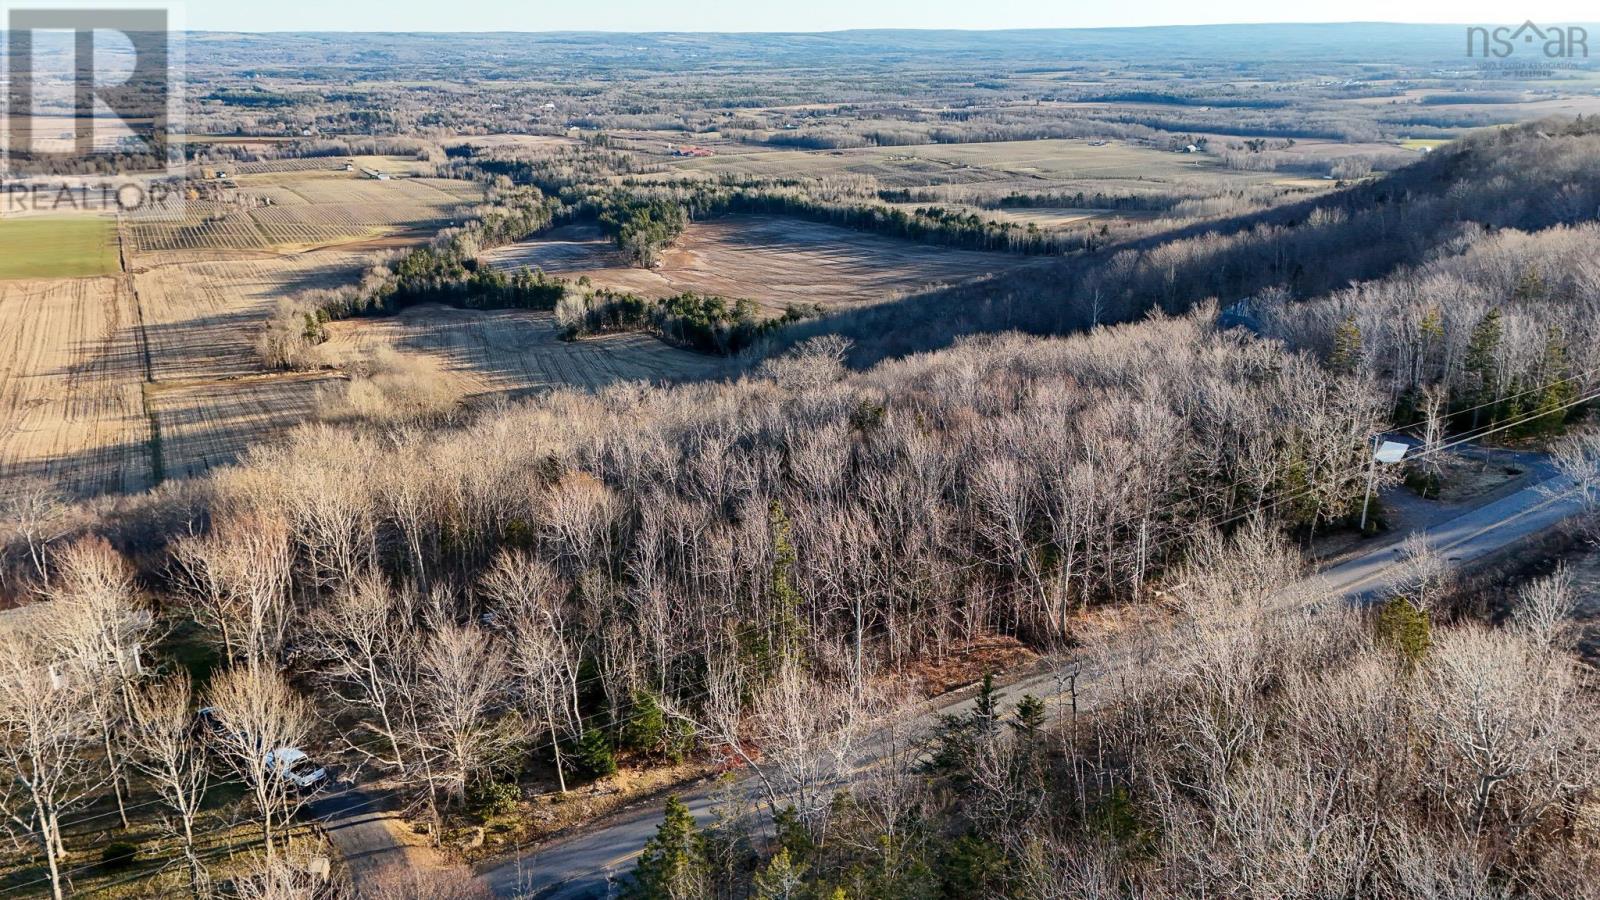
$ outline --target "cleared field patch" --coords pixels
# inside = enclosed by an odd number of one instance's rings
[[[676,161],[671,171],[775,177],[798,174],[820,177],[831,175],[870,175],[889,187],[999,183],[1030,185],[1033,190],[1054,190],[1076,182],[1165,181],[1205,176],[1244,181],[1265,181],[1262,175],[1228,170],[1206,155],[1175,153],[1114,142],[1097,146],[1082,140],[1052,139],[1047,140],[952,144],[940,144],[819,151],[777,150]]]
[[[360,256],[330,252],[275,259],[247,259],[170,265],[124,277],[0,282],[0,408],[6,411],[0,430],[0,496],[31,480],[43,479],[72,497],[141,491],[162,478],[191,476],[236,457],[245,447],[309,416],[315,393],[302,377],[263,374],[254,352],[254,338],[276,297],[305,286],[333,284],[358,272]]]
[[[460,136],[446,139],[441,143],[448,148],[467,146],[490,148],[516,148],[530,150],[547,150],[573,148],[581,145],[581,141],[570,137],[532,134],[504,134]]]
[[[95,216],[32,216],[17,218],[0,218],[0,279],[79,278],[113,274],[120,270],[114,219]]]
[[[482,200],[482,188],[470,182],[429,178],[374,179],[323,163],[320,168],[237,176],[224,199],[191,201],[185,222],[140,222],[131,229],[133,243],[138,253],[195,250],[294,252],[369,240],[404,232],[432,232],[464,217],[468,207]]]
[[[1192,176],[1196,171],[1222,167],[1204,155],[1182,154],[1113,142],[1098,146],[1082,141],[1060,140],[1027,141],[971,144],[944,144],[909,148],[915,159],[954,166],[961,170],[983,170],[1034,177],[1052,181],[1088,178],[1172,178]]]
[[[248,444],[308,415],[313,394],[291,377],[263,374],[254,352],[254,339],[276,298],[302,288],[337,284],[358,272],[361,256],[332,251],[283,258],[198,262],[168,265],[122,277],[0,281],[0,409],[7,411],[0,429],[0,495],[28,480],[43,479],[74,496],[140,491],[164,477],[191,475],[233,457]]]
[[[138,338],[134,299],[121,278],[0,282],[0,409],[5,413],[0,428],[0,496],[26,481],[43,480],[68,495],[83,496],[109,492],[142,490],[152,482],[151,435],[143,397],[143,354]]]
[[[756,300],[774,312],[796,304],[856,304],[886,301],[937,285],[962,282],[1039,262],[1035,259],[1007,254],[957,250],[866,234],[834,226],[781,217],[740,215],[693,223],[653,270],[628,267],[619,252],[593,228],[562,228],[545,239],[505,247],[488,255],[496,265],[513,268],[527,266],[568,277],[588,276],[597,285],[660,298],[688,291]]]
[[[515,397],[563,386],[597,388],[623,380],[668,381],[716,375],[727,363],[717,358],[678,349],[647,335],[627,334],[570,342],[560,340],[552,313],[513,310],[469,311],[434,305],[413,306],[392,317],[349,320],[330,324],[330,352],[351,360],[389,348],[406,355],[432,358],[442,370],[464,379],[470,398]]]
[[[374,172],[380,172],[395,176],[420,177],[432,174],[435,170],[435,164],[409,156],[369,156],[347,157],[359,169],[368,169]]]
[[[346,376],[337,372],[298,374],[264,372],[254,350],[255,338],[278,298],[306,289],[347,283],[358,276],[366,255],[334,249],[291,255],[177,261],[139,271],[132,277],[144,315],[153,383],[145,385],[149,416],[159,430],[162,477],[192,477],[237,459],[244,450],[316,415],[320,392],[339,390]],[[518,396],[562,386],[595,387],[623,380],[659,381],[713,374],[723,364],[719,360],[676,349],[647,336],[629,335],[576,343],[560,342],[552,315],[512,311],[479,313],[436,307],[417,307],[393,318],[359,319],[331,324],[328,350],[333,361],[350,365],[386,346],[405,356],[427,357],[463,379],[473,397]]]
[[[244,376],[261,372],[255,349],[256,335],[278,299],[307,289],[332,287],[356,280],[367,256],[333,249],[316,252],[284,256],[176,262],[139,271],[132,277],[142,305],[156,382]]]
[[[151,411],[159,424],[164,476],[182,478],[199,476],[217,466],[232,463],[252,444],[260,443],[314,415],[318,391],[341,382],[339,377],[328,374],[303,375],[276,375],[213,381],[205,380],[151,385],[149,390]]]

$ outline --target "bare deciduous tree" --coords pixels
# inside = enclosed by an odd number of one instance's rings
[[[458,803],[464,801],[470,786],[506,760],[518,737],[517,728],[499,715],[504,709],[510,672],[506,655],[489,634],[476,627],[447,624],[437,627],[420,652],[418,683],[418,749],[429,758],[430,789],[441,789],[447,798]]]
[[[567,788],[562,757],[562,743],[582,733],[579,693],[580,646],[576,644],[561,597],[561,585],[552,570],[525,553],[502,552],[483,579],[482,588],[495,607],[495,615],[503,620],[511,641],[510,663],[532,728],[543,727],[553,751],[560,790],[565,793]]]
[[[343,588],[315,616],[303,639],[310,655],[322,663],[321,674],[329,682],[331,693],[345,707],[361,713],[360,728],[376,734],[388,747],[391,757],[377,759],[380,764],[398,769],[402,776],[408,774],[406,754],[402,748],[405,723],[399,714],[408,694],[415,691],[416,604],[410,590],[392,591],[381,575],[369,572]]]
[[[1558,443],[1552,453],[1552,459],[1558,471],[1572,482],[1574,491],[1582,505],[1582,519],[1585,528],[1591,536],[1600,536],[1600,429],[1591,429],[1571,436]]]
[[[1512,627],[1534,646],[1550,653],[1564,653],[1571,650],[1576,630],[1572,618],[1578,603],[1578,594],[1570,571],[1562,564],[1552,575],[1529,582],[1519,589],[1511,621]]]
[[[13,487],[0,514],[0,521],[8,524],[23,543],[34,578],[47,582],[49,575],[47,555],[50,545],[66,533],[63,518],[65,504],[56,485],[44,480],[29,480]]]
[[[192,685],[187,675],[179,674],[148,685],[132,694],[128,738],[133,764],[146,778],[173,816],[173,831],[177,834],[190,871],[191,890],[197,899],[207,894],[207,874],[196,847],[195,825],[210,781],[209,769],[196,734],[196,713],[192,700]]]
[[[36,634],[51,659],[78,678],[97,684],[98,689],[87,694],[84,715],[94,718],[123,826],[127,828],[125,755],[123,747],[132,684],[143,674],[141,655],[154,629],[153,616],[136,599],[132,571],[125,561],[104,539],[82,538],[71,544],[54,559],[57,575],[46,592],[49,601],[41,607],[42,623]]]
[[[746,718],[729,714],[736,706],[725,699],[719,718],[708,723],[710,735],[756,770],[763,784],[770,812],[775,815],[791,805],[802,821],[816,836],[826,832],[829,806],[834,791],[845,783],[860,743],[873,723],[872,699],[846,685],[824,683],[810,676],[800,664],[791,662],[783,665],[758,692]],[[746,746],[760,747],[760,759],[749,756]]]
[[[1419,453],[1423,470],[1434,484],[1438,484],[1442,478],[1442,466],[1445,461],[1444,443],[1448,428],[1447,411],[1447,390],[1440,386],[1429,386],[1423,390],[1419,411],[1422,416],[1422,445]]]
[[[844,361],[851,348],[850,340],[836,335],[826,335],[810,339],[782,356],[766,361],[761,372],[789,390],[810,391],[840,380],[845,372]]]
[[[264,844],[269,859],[275,854],[278,831],[305,799],[281,770],[277,751],[299,748],[309,732],[312,716],[309,702],[297,693],[277,671],[256,664],[232,667],[214,678],[206,694],[209,709],[218,724],[211,738],[229,765],[245,784],[260,819]]]
[[[212,535],[181,538],[174,544],[172,572],[180,593],[187,599],[195,619],[218,633],[226,657],[264,664],[277,659],[285,640],[290,617],[289,592],[292,569],[288,528],[277,516],[249,516],[225,522]]]
[[[1399,548],[1402,561],[1400,574],[1396,578],[1395,589],[1422,612],[1430,612],[1449,589],[1454,577],[1450,563],[1434,547],[1428,535],[1419,532],[1406,537]]]
[[[1575,741],[1565,720],[1575,686],[1569,661],[1536,653],[1521,637],[1467,626],[1445,634],[1431,654],[1426,673],[1429,688],[1417,694],[1439,754],[1431,759],[1436,777],[1463,834],[1479,836],[1494,816],[1515,829],[1559,799],[1559,792],[1567,787],[1563,771],[1546,768],[1562,759]]]
[[[94,717],[81,714],[100,684],[36,652],[26,637],[12,633],[0,633],[0,767],[7,775],[0,783],[0,809],[8,828],[31,838],[46,858],[53,897],[59,900],[64,896],[62,815],[91,799],[108,781],[108,772],[95,757],[102,744]]]

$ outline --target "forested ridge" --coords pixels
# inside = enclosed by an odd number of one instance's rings
[[[1327,195],[1237,217],[1210,220],[1064,257],[1050,274],[1027,272],[913,297],[889,307],[851,310],[793,330],[787,339],[797,341],[822,332],[840,333],[855,342],[854,363],[941,346],[960,334],[1011,329],[1040,333],[1063,333],[1100,324],[1136,320],[1154,308],[1176,314],[1212,300],[1224,308],[1255,299],[1313,300],[1459,254],[1510,229],[1529,234],[1518,250],[1536,264],[1539,243],[1566,243],[1563,229],[1592,222],[1600,215],[1600,121],[1578,117],[1477,133],[1443,147],[1414,164]],[[1583,305],[1551,304],[1567,334],[1587,333],[1591,319]],[[1498,301],[1517,304],[1514,287],[1497,278]],[[1331,332],[1305,346],[1327,348]],[[1555,277],[1570,287],[1583,280]],[[1462,332],[1453,329],[1451,341],[1463,341]]]

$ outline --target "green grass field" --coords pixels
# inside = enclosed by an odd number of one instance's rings
[[[110,218],[83,216],[0,219],[0,279],[28,279],[73,278],[118,273],[120,265],[115,236],[115,222]]]

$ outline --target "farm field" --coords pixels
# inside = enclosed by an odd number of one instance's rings
[[[1309,139],[1273,152],[1292,166],[1281,171],[1247,171],[1226,166],[1219,156],[1208,153],[1190,154],[1114,141],[1102,143],[1069,139],[892,146],[837,150],[792,150],[703,139],[694,142],[715,149],[715,157],[680,159],[661,157],[662,142],[637,140],[629,144],[657,154],[665,170],[636,178],[661,180],[729,175],[764,177],[871,177],[884,188],[912,189],[948,205],[1009,194],[1068,193],[1124,195],[1161,195],[1174,188],[1220,190],[1262,187],[1326,190],[1331,186],[1319,178],[1334,160],[1354,155],[1378,157],[1400,153],[1392,143],[1356,143]],[[1209,134],[1213,151],[1241,140],[1236,136]]]
[[[94,274],[86,247],[101,246],[103,271],[118,272],[117,226],[111,219],[5,219],[0,246],[28,248],[20,255],[54,277],[0,279],[0,409],[8,411],[0,433],[0,497],[30,480],[44,479],[70,498],[141,491],[166,478],[191,477],[236,459],[244,449],[317,414],[319,393],[343,383],[343,373],[284,374],[263,371],[255,350],[256,335],[280,298],[353,282],[379,249],[412,246],[478,198],[477,187],[431,179],[359,179],[342,172],[305,169],[237,176],[240,193],[272,203],[233,208],[182,240],[149,241],[150,236],[184,237],[168,223],[132,223],[121,230],[128,243],[129,273],[101,277],[63,277]],[[625,379],[662,380],[713,372],[718,362],[636,334],[569,345],[558,340],[552,316],[510,313],[475,314],[445,309],[417,309],[395,319],[339,323],[331,348],[336,359],[352,362],[383,347],[432,359],[462,377],[475,397],[515,396],[564,385],[598,386]],[[62,245],[63,221],[78,240]],[[35,271],[15,261],[9,275]]]
[[[292,375],[275,374],[241,378],[159,383],[149,386],[150,411],[159,426],[162,475],[166,478],[196,477],[215,467],[234,462],[245,449],[316,415],[317,392],[343,381],[335,374]]]
[[[140,490],[151,484],[150,434],[143,404],[143,355],[137,339],[135,302],[123,279],[103,278],[0,281],[0,409],[5,413],[0,429],[0,497],[29,481],[44,481],[71,495]]]
[[[131,277],[142,303],[155,381],[246,376],[261,371],[253,349],[257,331],[279,298],[314,288],[329,288],[355,280],[366,261],[366,255],[331,249],[309,253],[175,262],[142,269]]]
[[[428,176],[434,172],[434,164],[411,157],[399,156],[366,156],[338,158],[338,162],[351,161],[359,170],[366,169],[391,175],[411,178]]]
[[[333,250],[284,257],[202,261],[164,265],[124,278],[0,282],[0,407],[8,411],[0,436],[0,497],[32,479],[46,479],[71,497],[140,491],[163,479],[192,477],[235,460],[245,449],[316,415],[320,392],[337,389],[345,377],[337,372],[298,374],[264,372],[254,354],[254,335],[278,298],[312,286],[328,286],[357,277],[362,256]],[[597,387],[624,380],[658,381],[715,374],[721,361],[675,348],[645,335],[624,335],[573,343],[559,341],[553,315],[512,311],[482,313],[420,306],[393,318],[333,323],[329,350],[334,360],[351,364],[384,348],[431,359],[465,381],[470,399],[522,395],[563,386]]]
[[[78,278],[112,274],[120,270],[115,221],[106,217],[83,215],[79,216],[33,216],[0,218],[0,279]]]
[[[720,359],[675,348],[645,334],[622,334],[571,342],[560,340],[553,314],[516,310],[474,311],[422,304],[387,318],[349,320],[330,324],[329,350],[338,357],[355,358],[372,355],[385,348],[433,360],[441,370],[463,378],[469,397],[519,396],[562,386],[597,388],[625,380],[666,381],[715,375],[726,364]]]
[[[771,150],[674,161],[672,173],[731,174],[772,177],[797,174],[824,176],[868,175],[877,178],[886,187],[918,187],[930,185],[1017,186],[1042,191],[1100,182],[1168,182],[1197,177],[1232,179],[1242,183],[1272,181],[1271,174],[1238,172],[1204,155],[1182,154],[1112,142],[1098,147],[1084,140],[1053,139],[965,144],[940,144],[837,150]]]
[[[488,255],[495,264],[510,268],[528,266],[566,277],[588,276],[597,285],[659,298],[688,291],[755,300],[776,313],[793,304],[858,304],[879,302],[938,285],[958,282],[1034,264],[1038,261],[1015,255],[957,250],[866,234],[843,228],[786,217],[739,215],[692,223],[675,245],[661,254],[661,264],[655,269],[630,268],[615,247],[592,228],[560,228],[547,238],[502,248]]]
[[[461,136],[447,139],[441,142],[445,148],[468,146],[491,148],[518,148],[530,150],[539,149],[568,149],[580,146],[580,142],[570,137],[531,134],[501,133],[496,134]]]
[[[382,181],[343,171],[343,161],[317,161],[325,167],[232,176],[233,190],[225,200],[195,200],[190,203],[191,216],[184,222],[142,222],[131,227],[134,248],[140,253],[176,250],[261,250],[277,252],[297,252],[335,244],[358,242],[406,232],[432,232],[463,216],[466,208],[482,199],[481,188],[469,182],[428,178],[399,178]]]

